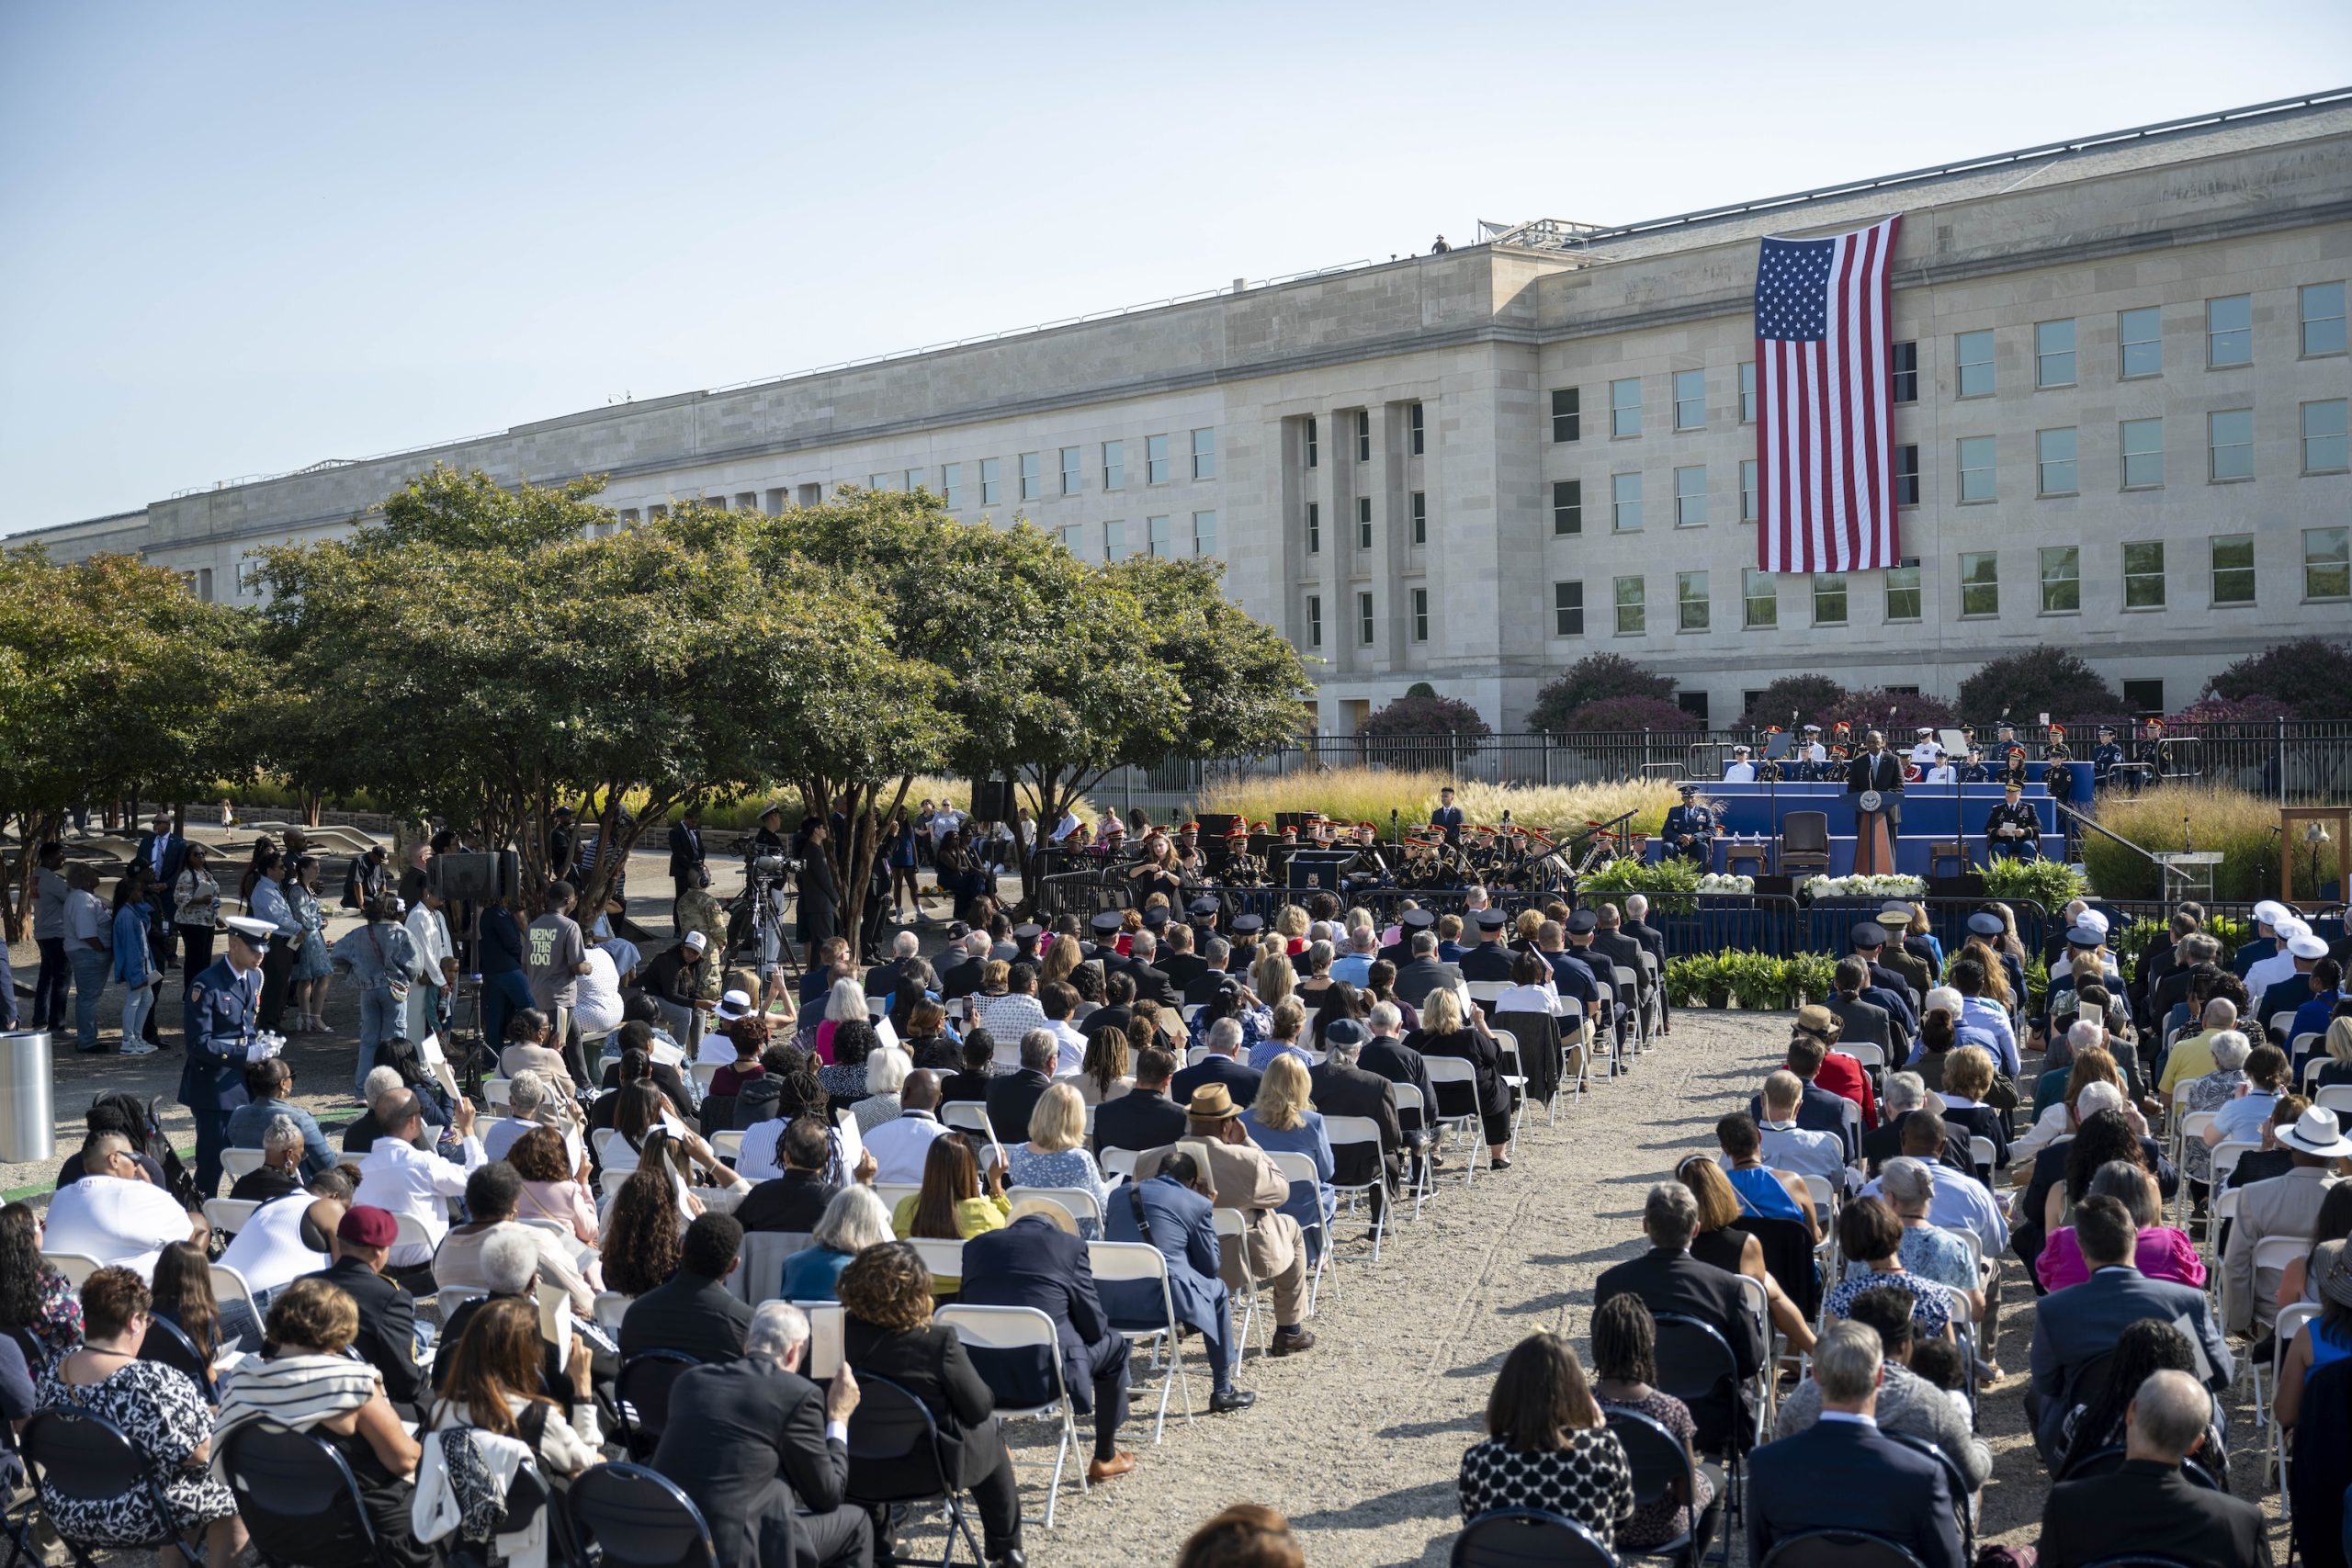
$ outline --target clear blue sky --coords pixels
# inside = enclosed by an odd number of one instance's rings
[[[0,533],[137,507],[184,487],[478,433],[605,402],[686,390],[1294,271],[1470,238],[1476,219],[1620,221],[2352,82],[2352,8],[2336,0],[2095,6],[1984,0],[1965,7],[1528,5],[804,6],[474,4],[135,5],[13,0],[0,6]]]

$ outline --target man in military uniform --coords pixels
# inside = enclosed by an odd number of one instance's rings
[[[1803,743],[1796,756],[1801,766],[1788,774],[1792,780],[1816,780],[1827,776],[1828,752],[1821,740],[1822,728],[1816,724],[1807,724],[1803,727]]]
[[[2041,826],[2038,812],[2023,803],[2021,785],[2013,780],[2006,784],[2004,801],[1989,812],[1985,829],[1988,858],[2014,858],[2039,859]]]
[[[2114,726],[2103,724],[2098,728],[2098,742],[2092,756],[2095,792],[2104,793],[2117,782],[2116,770],[2127,761],[2123,750],[2117,741]]]
[[[2144,721],[2143,737],[2133,749],[2132,760],[2142,764],[2142,769],[2132,773],[2130,785],[2135,795],[2141,787],[2156,787],[2161,784],[2164,773],[2164,757],[2162,748],[2165,727],[2160,718],[2150,716]]]
[[[1681,803],[1668,811],[1661,831],[1667,846],[1666,854],[1689,860],[1705,871],[1713,869],[1713,843],[1719,826],[1711,809],[1698,801],[1695,784],[1686,782],[1680,785]]]
[[[683,889],[673,905],[682,937],[687,931],[702,932],[712,961],[707,964],[703,987],[704,999],[716,1003],[725,988],[725,968],[731,956],[728,941],[727,919],[723,909],[706,886],[695,886]]]
[[[1938,750],[1932,727],[1919,726],[1915,728],[1915,743],[1908,754],[1909,762],[1918,769],[1922,777],[1934,765]]]
[[[263,983],[261,965],[275,928],[269,921],[241,916],[229,918],[226,951],[190,983],[185,1001],[184,1023],[187,1055],[177,1098],[191,1112],[196,1133],[195,1180],[201,1198],[218,1196],[228,1114],[250,1100],[243,1082],[250,1047],[258,1037],[258,1010]]]

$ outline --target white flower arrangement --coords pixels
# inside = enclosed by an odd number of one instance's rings
[[[1923,879],[1908,875],[1849,875],[1843,877],[1814,876],[1804,885],[1804,891],[1815,899],[1848,897],[1907,898],[1923,897],[1927,891]]]
[[[1704,894],[1753,894],[1756,879],[1750,875],[1738,875],[1717,874],[1708,874],[1701,877],[1696,891]]]

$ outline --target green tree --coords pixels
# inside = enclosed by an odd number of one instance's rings
[[[2352,718],[2352,651],[2342,640],[2313,637],[2283,642],[2230,665],[2207,683],[2206,694],[2239,702],[2263,697],[2285,705],[2292,717],[2307,720],[2341,720]]]
[[[2121,695],[2077,655],[2064,649],[2035,649],[1994,658],[1960,683],[1957,706],[1960,716],[1984,729],[1998,721],[2005,712],[2022,728],[2035,724],[2042,712],[2060,723],[2110,717],[2123,713]]]
[[[1536,729],[1556,732],[1566,730],[1569,716],[1589,704],[1617,697],[1643,697],[1671,704],[1676,691],[1672,678],[1650,671],[1623,655],[1606,652],[1588,655],[1541,688],[1529,722]]]
[[[1439,758],[1446,762],[1476,755],[1492,730],[1474,705],[1460,699],[1434,694],[1418,695],[1408,693],[1372,714],[1361,728],[1366,758],[1396,766],[1432,761],[1429,748],[1412,743],[1421,738],[1452,737],[1454,744]],[[1383,740],[1393,740],[1398,743],[1383,746]]]
[[[1796,673],[1777,678],[1756,694],[1747,705],[1741,722],[1757,730],[1768,725],[1778,725],[1786,730],[1798,733],[1804,723],[1821,724],[1826,731],[1835,721],[1835,716],[1848,703],[1849,694],[1844,685],[1828,676],[1812,673]]]

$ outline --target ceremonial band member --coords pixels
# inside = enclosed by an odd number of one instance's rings
[[[258,1010],[263,983],[261,965],[274,929],[267,920],[241,916],[229,918],[227,950],[192,981],[186,998],[184,1021],[187,1055],[178,1099],[191,1112],[196,1133],[195,1179],[201,1197],[218,1196],[228,1114],[248,1099],[243,1081],[250,1047],[258,1035]]]
[[[2002,758],[2000,777],[2002,782],[2017,784],[2021,786],[2029,780],[2028,756],[2024,746],[2013,743],[2007,746]]]
[[[1899,836],[1901,801],[1905,780],[1903,761],[1886,749],[1885,736],[1874,728],[1865,736],[1866,750],[1849,762],[1847,773],[1847,792],[1853,796],[1874,789],[1882,797],[1882,810],[1890,840]]]
[[[1712,845],[1719,827],[1711,809],[1697,800],[1696,784],[1686,782],[1679,785],[1681,803],[1668,811],[1661,831],[1669,855],[1690,860],[1705,870],[1713,867]]]
[[[1441,804],[1431,813],[1429,825],[1442,830],[1447,847],[1458,850],[1464,818],[1462,809],[1454,804],[1454,791],[1451,786],[1441,789]]]
[[[2091,760],[2094,777],[2094,791],[2103,793],[2118,781],[2115,776],[2117,771],[2126,761],[2124,750],[2117,741],[2117,733],[2113,725],[2102,724],[2097,729],[2097,743]]]
[[[2006,784],[2004,801],[1989,812],[1986,827],[1986,843],[1988,857],[2039,859],[2041,825],[2038,813],[2022,802],[2021,784],[2012,780]]]

